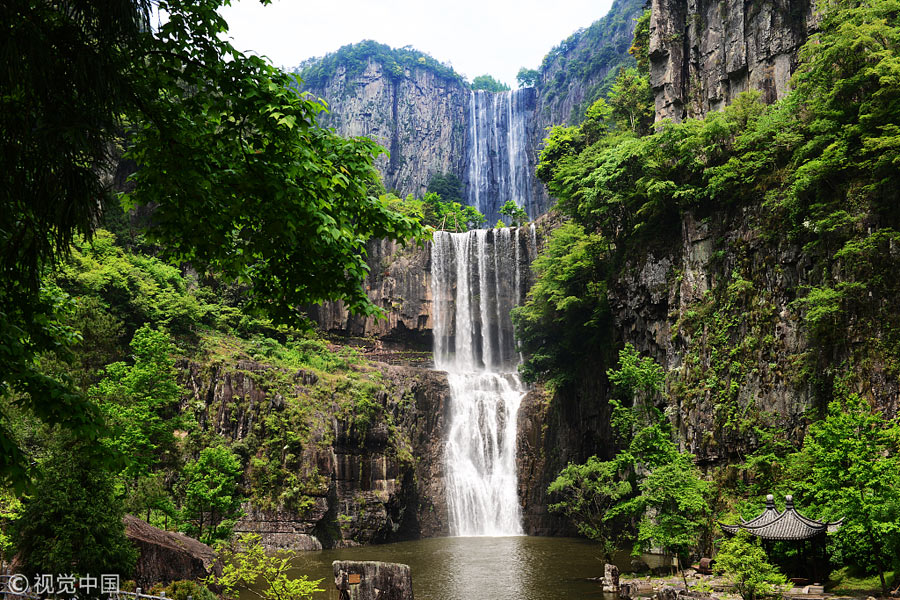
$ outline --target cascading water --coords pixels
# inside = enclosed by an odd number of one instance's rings
[[[531,87],[505,92],[493,93],[479,90],[470,92],[469,109],[468,174],[468,204],[475,207],[488,218],[488,226],[493,225],[500,216],[499,209],[507,200],[513,200],[519,207],[525,207],[532,218],[536,216],[532,198],[531,177],[527,155],[527,115],[533,107],[534,91]]]
[[[516,472],[516,414],[525,389],[517,374],[518,356],[515,351],[510,310],[523,301],[527,288],[528,267],[536,252],[534,226],[530,228],[479,230],[462,233],[435,232],[432,249],[432,287],[434,302],[434,355],[436,368],[447,371],[451,390],[450,429],[446,447],[447,491],[452,535],[522,535]]]

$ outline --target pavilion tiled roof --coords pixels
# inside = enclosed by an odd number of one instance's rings
[[[742,529],[751,534],[766,540],[805,540],[837,531],[844,519],[833,522],[823,522],[808,518],[797,511],[794,506],[792,496],[786,496],[786,506],[784,511],[779,513],[774,506],[774,498],[770,493],[766,500],[766,509],[756,518],[733,525],[719,524],[726,533],[733,534]]]

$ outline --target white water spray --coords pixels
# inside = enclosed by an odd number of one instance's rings
[[[432,286],[434,302],[434,355],[436,368],[447,371],[451,390],[450,429],[445,453],[451,533],[458,536],[497,535],[522,535],[516,472],[516,414],[526,390],[516,373],[519,357],[515,351],[510,310],[523,301],[528,267],[536,252],[534,231],[505,228],[456,234],[440,231],[435,233],[432,249]]]

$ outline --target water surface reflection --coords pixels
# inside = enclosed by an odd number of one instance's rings
[[[331,564],[333,560],[376,560],[408,564],[412,571],[415,600],[580,600],[605,598],[598,584],[587,579],[602,576],[604,563],[597,545],[582,539],[516,536],[512,537],[466,537],[436,538],[374,546],[303,553],[298,559],[296,572],[324,579],[323,586],[327,591],[317,596],[317,600],[336,600],[338,596],[334,588]],[[620,567],[626,569],[631,557],[624,553],[615,560]],[[644,560],[655,567],[659,557],[645,556]]]

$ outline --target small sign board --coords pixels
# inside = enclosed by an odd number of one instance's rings
[[[348,583],[351,584],[360,584],[361,582],[361,574],[349,574],[348,577]]]

